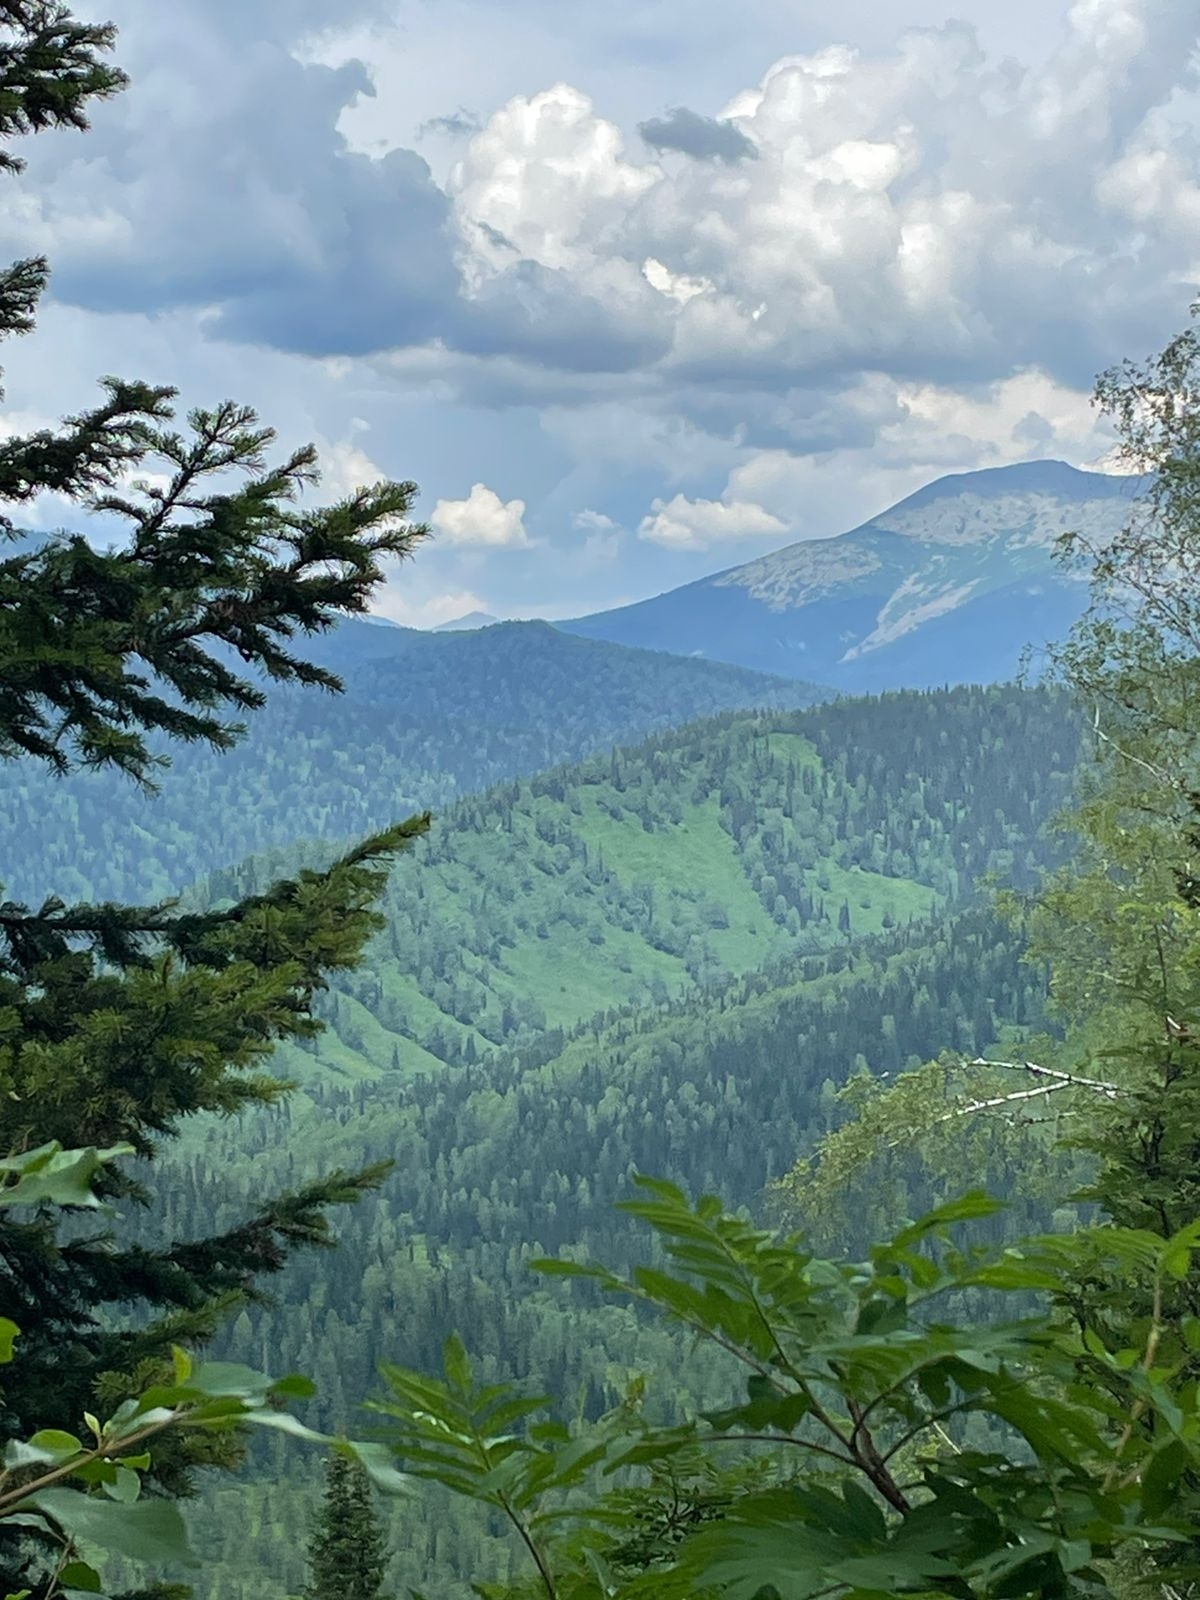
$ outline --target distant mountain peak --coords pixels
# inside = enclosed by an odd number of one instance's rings
[[[1084,470],[1054,459],[942,476],[859,526],[836,537],[794,543],[650,600],[561,625],[592,638],[713,658],[861,690],[1000,680],[1016,673],[1024,649],[1061,637],[1082,609],[1084,585],[1053,560],[1057,540],[1076,528],[1101,541],[1118,533],[1146,479]]]
[[[495,625],[500,619],[483,611],[475,610],[437,625],[432,631],[438,632],[469,631]]]

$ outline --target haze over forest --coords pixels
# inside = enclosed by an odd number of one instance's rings
[[[904,2],[550,8],[540,0],[259,0],[7,0],[0,15],[0,313],[0,1359],[0,1600],[1195,1600],[1200,1591],[1200,239],[1200,17],[1165,0]]]

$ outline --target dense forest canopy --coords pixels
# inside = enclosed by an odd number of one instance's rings
[[[226,400],[177,422],[172,389],[109,378],[91,409],[0,445],[0,732],[8,890],[0,911],[0,1581],[6,1600],[288,1600],[379,1600],[392,1584],[436,1600],[1126,1600],[1193,1595],[1200,1564],[1200,771],[1200,341],[1194,324],[1157,356],[1102,376],[1095,395],[1141,488],[1125,519],[1064,536],[1059,556],[1091,582],[1091,608],[1054,654],[1052,684],[829,700],[816,690],[518,626],[434,639],[359,625],[392,563],[421,549],[413,483],[383,480],[321,506],[315,450],[285,452],[251,409]],[[19,173],[15,141],[46,128],[85,130],[89,106],[122,90],[112,32],[49,0],[0,6],[0,169]],[[48,266],[28,259],[0,274],[0,334],[31,333]],[[73,511],[76,529],[39,537],[20,518],[45,493]],[[419,806],[456,797],[435,824]]]
[[[63,778],[22,763],[0,768],[0,830],[10,894],[30,900],[53,890],[68,897],[152,899],[178,892],[199,876],[266,850],[306,840],[358,838],[412,811],[447,809],[463,795],[701,718],[737,709],[780,709],[807,705],[820,696],[811,687],[730,667],[575,639],[542,624],[511,624],[468,635],[427,635],[350,618],[328,633],[297,642],[304,654],[340,677],[346,691],[337,697],[275,683],[253,722],[253,736],[225,751],[194,744],[171,750],[172,778],[154,795],[143,794],[116,774],[91,772]]]

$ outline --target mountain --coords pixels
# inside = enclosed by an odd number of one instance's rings
[[[860,527],[833,539],[801,542],[646,601],[559,625],[576,635],[737,663],[758,670],[810,678],[850,692],[1012,679],[1025,650],[1062,637],[1083,607],[1085,586],[1056,567],[1051,553],[1057,536],[1078,528],[1102,538],[1120,529],[1144,480],[1079,471],[1059,461],[1038,461],[941,478]]]
[[[30,901],[51,890],[69,898],[152,899],[176,892],[200,875],[262,850],[304,839],[346,839],[427,807],[442,809],[467,793],[731,709],[802,707],[820,696],[811,686],[719,663],[695,661],[562,635],[546,623],[506,623],[480,631],[442,634],[350,621],[305,643],[308,655],[340,673],[347,690],[341,697],[268,685],[268,708],[250,718],[248,738],[224,756],[198,746],[176,748],[159,797],[148,797],[112,773],[79,773],[64,781],[24,763],[0,763],[0,853],[8,894]]]
[[[801,953],[813,953],[900,928],[963,901],[985,871],[1024,884],[1049,848],[1039,830],[1065,799],[1080,733],[1061,696],[1010,689],[956,691],[840,701],[797,712],[726,715],[581,764],[498,786],[445,812],[393,872],[382,906],[388,922],[363,968],[336,980],[329,1006],[335,1029],[316,1046],[317,1072],[364,1080],[395,1070],[403,1077],[490,1060],[499,1049],[535,1049],[538,1040],[617,1008],[662,1002]],[[261,856],[209,878],[205,898],[225,901],[262,889],[312,852],[294,849]],[[313,1064],[284,1051],[288,1075],[312,1077]]]
[[[440,624],[432,631],[437,632],[471,631],[494,625],[500,620],[487,612],[476,610]]]
[[[637,1246],[630,1223],[611,1209],[640,1170],[747,1205],[845,1112],[837,1091],[855,1071],[891,1072],[942,1051],[1011,1048],[1043,1025],[1044,973],[1023,958],[1021,930],[997,926],[971,899],[982,873],[1025,884],[1060,846],[1043,826],[1066,797],[1083,730],[1063,696],[1043,690],[963,689],[824,703],[799,713],[720,717],[608,757],[492,789],[451,811],[395,870],[383,906],[387,921],[359,972],[338,976],[324,1006],[330,1029],[308,1047],[280,1050],[278,1068],[302,1085],[287,1105],[236,1118],[198,1118],[163,1156],[156,1230],[173,1239],[233,1226],[266,1193],[387,1157],[396,1164],[382,1191],[338,1217],[340,1249],[317,1263],[299,1255],[272,1284],[272,1302],[246,1305],[213,1353],[312,1373],[320,1394],[305,1420],[347,1428],[386,1359],[433,1370],[451,1328],[463,1334],[485,1383],[512,1376],[572,1396],[590,1418],[619,1402],[636,1374],[646,1375],[648,1413],[660,1417],[688,1382],[710,1406],[721,1392],[719,1370],[684,1352],[684,1335],[532,1275],[529,1258],[558,1252],[624,1264]],[[311,1502],[318,1462],[272,1456],[269,1482],[216,1490],[193,1514],[209,1577],[202,1600],[284,1600],[303,1586],[303,1545],[293,1537]],[[396,1591],[456,1600],[504,1555],[494,1526],[476,1509],[433,1492],[395,1509]],[[992,1125],[985,1153],[963,1140],[970,1182],[1003,1188],[1013,1147]],[[210,895],[242,892],[269,878],[284,861],[262,857],[209,883]],[[1015,1226],[1042,1227],[1034,1174],[1014,1197]],[[902,1210],[913,1197],[887,1191],[877,1206]]]

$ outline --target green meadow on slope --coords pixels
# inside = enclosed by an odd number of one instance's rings
[[[325,1008],[333,1028],[314,1046],[316,1067],[360,1078],[436,1070],[438,1063],[470,1066],[501,1048],[522,1048],[616,1008],[652,1004],[765,966],[789,954],[813,952],[906,926],[962,899],[983,873],[1025,878],[1044,853],[1037,831],[1064,797],[1079,743],[1076,725],[1053,696],[1012,690],[960,690],[940,695],[909,694],[765,715],[733,715],[665,734],[642,746],[492,789],[453,808],[395,869],[382,906],[388,922],[362,968],[337,982]],[[257,889],[295,861],[295,852],[278,852],[211,876],[204,893],[220,901]],[[314,1065],[295,1050],[285,1052],[285,1069],[306,1077]]]
[[[306,651],[340,675],[347,691],[338,697],[272,685],[265,709],[251,717],[247,738],[228,753],[201,746],[174,748],[159,796],[145,796],[115,772],[87,772],[64,779],[23,764],[0,767],[0,841],[9,895],[34,901],[48,891],[71,897],[149,900],[176,893],[201,874],[297,841],[359,836],[427,807],[448,808],[463,795],[701,718],[737,709],[803,707],[821,696],[813,687],[714,662],[696,661],[563,635],[544,623],[505,624],[472,634],[434,635],[350,621],[309,642]]]
[[[611,1210],[635,1171],[650,1171],[748,1203],[841,1115],[836,1091],[853,1071],[890,1072],[948,1047],[974,1050],[1042,1026],[1042,975],[1022,965],[1020,939],[969,908],[982,875],[1028,883],[1058,847],[1044,826],[1068,795],[1081,729],[1061,697],[1039,691],[964,689],[831,703],[800,712],[722,716],[574,766],[499,786],[454,807],[394,870],[383,904],[386,920],[361,969],[338,978],[322,1004],[329,1030],[306,1047],[280,1050],[277,1066],[301,1085],[285,1106],[234,1120],[197,1119],[165,1156],[155,1234],[186,1239],[201,1227],[232,1227],[263,1191],[386,1157],[396,1164],[382,1192],[338,1218],[341,1246],[330,1258],[297,1257],[272,1287],[278,1303],[245,1307],[219,1346],[231,1358],[310,1371],[320,1386],[312,1420],[348,1426],[384,1359],[432,1369],[447,1332],[461,1330],[487,1376],[528,1378],[571,1396],[592,1416],[616,1400],[637,1370],[665,1393],[682,1359],[678,1338],[617,1307],[588,1306],[528,1273],[530,1257],[566,1249],[621,1261],[634,1247],[629,1227]],[[302,1581],[302,1554],[279,1531],[302,1515],[315,1486],[313,1463],[269,1449],[273,1487],[196,1506],[197,1539],[212,1561],[203,1600],[284,1600]],[[495,1528],[435,1495],[416,1515],[401,1506],[393,1520],[397,1579],[435,1600],[461,1600],[474,1573],[499,1570]],[[221,900],[253,889],[328,843],[254,858],[205,881],[203,895]],[[253,1538],[258,1562],[247,1571],[241,1553]]]

